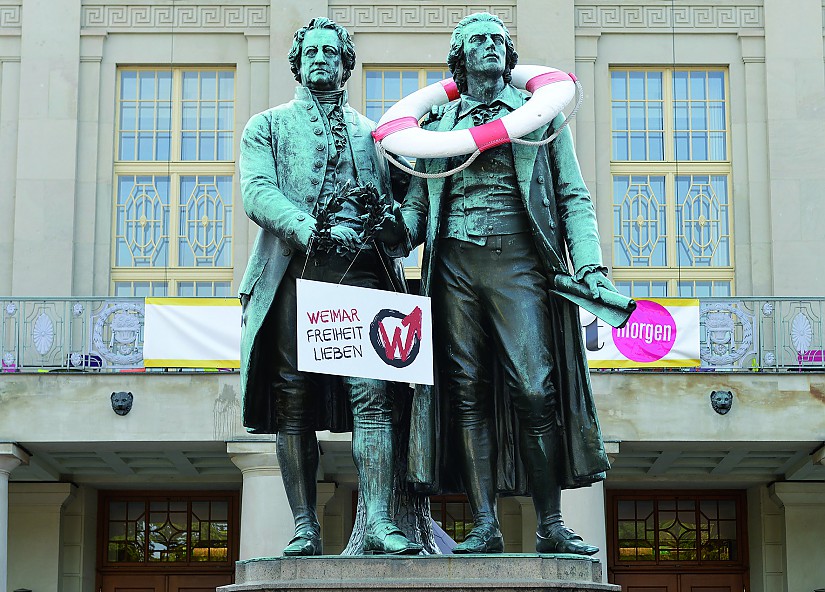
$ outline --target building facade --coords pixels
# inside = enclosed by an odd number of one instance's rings
[[[564,493],[566,521],[600,547],[607,580],[635,589],[683,592],[699,589],[804,592],[825,588],[825,309],[825,274],[818,268],[825,244],[825,11],[822,0],[646,0],[503,0],[488,3],[451,0],[139,0],[0,0],[0,357],[0,589],[67,592],[137,588],[161,591],[210,589],[231,581],[234,559],[278,555],[293,530],[271,438],[247,435],[240,423],[239,376],[232,372],[141,372],[141,310],[145,296],[231,296],[240,282],[256,231],[243,212],[238,183],[238,140],[250,115],[292,99],[295,84],[286,59],[294,32],[315,16],[328,16],[353,32],[358,61],[347,86],[350,104],[374,119],[404,94],[448,76],[445,63],[451,30],[464,15],[485,9],[501,17],[515,40],[521,63],[547,65],[577,74],[585,96],[573,125],[579,161],[595,200],[604,256],[617,287],[635,297],[698,297],[702,308],[702,367],[700,371],[592,372],[592,381],[613,468],[603,485]],[[322,434],[319,503],[326,552],[341,552],[352,529],[356,483],[348,435]],[[499,502],[508,553],[533,551],[535,518],[529,499],[505,498]],[[457,538],[470,518],[462,498],[437,498],[432,503],[434,517]],[[715,412],[711,392],[732,392],[730,412]],[[408,278],[417,279],[417,253],[408,260]]]

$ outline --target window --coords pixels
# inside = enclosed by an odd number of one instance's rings
[[[724,69],[624,69],[611,69],[611,94],[613,226],[613,272],[617,288],[625,294],[640,297],[703,297],[732,295],[734,280],[727,74]]]
[[[449,69],[440,68],[372,69],[368,68],[364,70],[365,88],[365,115],[370,119],[377,122],[389,108],[401,99],[421,88],[451,77]],[[408,279],[420,279],[422,250],[419,246],[403,262]]]
[[[103,495],[101,508],[104,513],[103,528],[103,565],[139,564],[148,567],[153,565],[178,566],[210,564],[231,567],[237,552],[237,497],[236,493],[211,495],[207,494],[135,495],[111,492]]]
[[[232,69],[163,69],[123,68],[118,71],[118,89],[112,260],[112,288],[115,296],[229,296],[231,291],[235,124],[234,118],[235,74]]]
[[[611,563],[629,568],[656,565],[661,566],[686,565],[745,564],[744,497],[740,492],[692,493],[621,492],[615,491],[609,497],[610,519],[613,540]]]

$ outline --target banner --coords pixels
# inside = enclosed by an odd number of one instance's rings
[[[302,371],[433,385],[432,321],[429,298],[399,293],[298,279],[297,284],[297,307],[298,368]]]
[[[240,368],[241,307],[237,298],[166,298],[152,297],[145,299],[144,362],[145,367],[206,368]]]
[[[700,367],[700,334],[699,299],[663,298],[658,299],[638,299],[636,309],[622,329],[613,328],[587,311],[580,309],[582,332],[590,368],[629,368]]]

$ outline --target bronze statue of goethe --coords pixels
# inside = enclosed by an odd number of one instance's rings
[[[364,219],[373,217],[362,196],[383,196],[385,213],[393,208],[388,164],[377,154],[371,135],[373,124],[348,105],[343,87],[355,63],[355,51],[348,31],[326,18],[316,18],[296,33],[289,58],[298,85],[294,100],[253,116],[244,129],[240,153],[240,184],[245,212],[260,228],[239,292],[243,308],[241,348],[241,384],[244,404],[243,421],[248,430],[259,433],[277,433],[277,453],[288,498],[295,522],[295,535],[284,551],[285,555],[321,555],[320,527],[316,513],[316,476],[319,464],[315,430],[353,431],[353,455],[359,475],[359,487],[366,506],[365,553],[417,554],[423,547],[408,540],[391,518],[394,449],[391,426],[394,390],[383,381],[349,377],[326,378],[297,370],[296,344],[296,282],[298,278],[399,291],[405,289],[401,264],[384,242],[380,222],[366,229]]]
[[[531,493],[538,518],[536,551],[592,554],[599,551],[563,524],[560,506],[560,489],[587,485],[603,478],[609,466],[597,420],[576,304],[550,293],[556,273],[575,281],[595,302],[602,291],[615,292],[603,265],[593,203],[581,175],[568,128],[544,146],[507,143],[484,151],[469,167],[451,177],[438,177],[467,158],[419,158],[416,171],[433,175],[429,178],[413,177],[402,210],[411,247],[423,243],[422,294],[432,298],[438,390],[419,385],[416,391],[410,459],[410,477],[419,487],[436,491],[460,487],[467,493],[474,517],[474,528],[454,553],[502,553],[503,545],[496,508],[497,492]],[[425,127],[435,131],[467,129],[501,117],[521,107],[528,98],[509,83],[518,57],[503,21],[485,12],[465,17],[454,30],[447,62],[462,96],[432,117]],[[559,117],[522,138],[536,142],[560,129],[564,116]],[[449,483],[454,473],[460,474],[461,484]],[[518,433],[513,433],[512,413],[517,416]]]

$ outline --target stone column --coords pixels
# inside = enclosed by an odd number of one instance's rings
[[[22,4],[22,24],[16,176],[16,199],[13,213],[3,212],[14,217],[14,267],[12,271],[12,295],[68,296],[72,291],[74,239],[76,165],[78,153],[78,93],[80,58],[80,29],[81,5],[75,0],[31,0]]]
[[[10,571],[8,581],[8,589],[57,590],[62,588],[63,537],[62,530],[62,511],[64,506],[76,494],[76,485],[64,482],[11,483],[10,492],[10,503],[12,510],[10,514],[9,529],[13,543],[9,549],[9,559]]]
[[[825,483],[817,482],[780,482],[769,486],[769,493],[776,503],[784,508],[784,559],[786,579],[785,589],[791,591],[807,591],[825,588],[825,565],[822,560],[825,555],[825,539],[821,536],[825,529]]]
[[[566,490],[562,491],[562,515],[566,525],[576,531],[586,542],[598,546],[600,550],[594,557],[601,561],[602,565],[606,565],[606,556],[607,546],[604,485],[602,481],[588,487]]]
[[[246,33],[249,67],[249,103],[247,108],[239,103],[237,106],[239,119],[245,123],[249,117],[274,105],[270,103],[269,81],[270,75],[270,36],[258,33]],[[246,244],[244,249],[236,248],[235,275],[236,285],[239,284],[258,232],[257,224],[247,219],[245,234]],[[281,82],[291,88],[291,78],[284,78]],[[274,57],[286,63],[286,54]],[[241,246],[241,239],[238,233],[237,244]],[[239,191],[236,195],[241,196]]]
[[[336,487],[336,483],[332,482],[319,482],[317,485],[317,496],[316,509],[323,536],[325,525],[325,510],[327,503],[331,500],[335,493]]]
[[[756,295],[774,295],[773,278],[770,179],[770,171],[767,118],[766,92],[767,86],[765,59],[765,38],[760,32],[740,31],[739,37],[745,76],[744,83],[745,87],[744,96],[748,98],[744,103],[746,140],[743,144],[747,154],[747,183],[748,187],[746,205],[750,214],[744,218],[750,221],[749,227],[736,227],[737,285],[738,292]],[[749,253],[749,262],[742,255]],[[746,240],[749,244],[740,246]],[[750,266],[743,270],[743,264]]]
[[[77,160],[75,186],[75,220],[73,244],[74,248],[74,261],[85,261],[89,264],[76,266],[74,273],[72,295],[101,294],[94,289],[101,282],[94,277],[103,274],[108,281],[110,261],[109,249],[101,249],[95,238],[95,229],[97,225],[97,187],[99,155],[101,69],[106,31],[86,30],[81,32],[80,49],[80,67],[78,77],[78,97]],[[111,153],[107,161],[107,169],[111,169]],[[111,202],[111,194],[106,197]]]
[[[0,592],[7,592],[8,540],[9,479],[12,470],[21,464],[28,464],[30,457],[25,451],[13,443],[0,443]]]
[[[294,522],[285,491],[281,471],[277,460],[276,445],[274,441],[264,442],[227,442],[227,451],[233,463],[242,471],[243,485],[241,505],[240,559],[279,556],[292,537],[294,529]]]
[[[572,71],[575,63],[575,27],[574,4],[573,0],[557,0],[553,2],[536,2],[532,0],[516,0],[516,49],[519,54],[519,63],[546,65],[565,71]]]
[[[773,295],[778,296],[825,293],[825,275],[810,272],[811,253],[822,253],[825,243],[822,229],[825,224],[825,196],[822,191],[825,181],[825,153],[822,149],[822,139],[825,135],[825,92],[825,74],[823,66],[822,2],[818,0],[796,0],[791,11],[787,0],[764,0],[765,59],[767,142],[770,151],[767,157],[771,215],[773,278]]]
[[[0,219],[0,294],[11,294],[14,253],[14,223],[15,183],[17,164],[17,149],[20,73],[20,56],[1,56],[0,61],[0,117],[0,153],[4,155],[0,162],[0,178],[5,179],[0,185],[0,212],[4,212]]]

